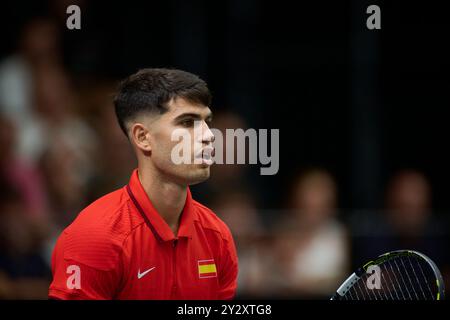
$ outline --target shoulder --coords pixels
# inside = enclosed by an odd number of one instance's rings
[[[202,228],[213,232],[220,236],[223,240],[228,241],[232,241],[232,236],[231,232],[229,228],[224,221],[219,218],[211,209],[200,203],[194,200],[193,203],[195,209],[197,213],[198,221]]]
[[[90,267],[103,270],[108,270],[112,269],[116,266],[122,252],[123,245],[130,232],[142,223],[140,219],[131,213],[129,199],[122,188],[106,195],[98,199],[82,210],[75,220],[65,229],[59,238],[55,250],[58,250],[61,257],[67,260],[73,260],[84,264]]]

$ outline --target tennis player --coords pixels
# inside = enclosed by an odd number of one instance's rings
[[[208,179],[213,155],[212,144],[214,137],[208,125],[212,116],[210,108],[211,96],[205,82],[194,75],[180,70],[158,69],[144,69],[122,81],[114,101],[119,124],[133,146],[138,162],[138,168],[132,172],[128,185],[102,197],[85,208],[72,223],[62,232],[53,251],[52,260],[53,279],[49,289],[49,299],[232,299],[236,293],[238,264],[234,241],[228,228],[211,210],[192,199],[189,186]],[[191,162],[176,164],[172,158],[172,150],[178,142],[171,139],[175,129],[183,129],[192,134],[191,145]],[[201,126],[200,134],[194,135],[194,123]]]

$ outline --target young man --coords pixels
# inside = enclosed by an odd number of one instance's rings
[[[238,268],[236,250],[232,236],[227,226],[209,209],[192,199],[189,186],[206,180],[210,175],[213,135],[208,126],[212,116],[210,108],[211,96],[205,82],[194,75],[180,70],[156,69],[144,69],[124,80],[114,101],[118,122],[134,148],[139,165],[132,174],[128,185],[99,199],[83,210],[71,225],[64,230],[57,242],[52,259],[53,280],[48,291],[51,299],[233,299],[236,289]],[[173,149],[179,142],[171,137],[176,129],[187,130],[191,137],[191,161],[177,162],[172,159]]]

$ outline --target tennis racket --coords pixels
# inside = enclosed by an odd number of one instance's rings
[[[399,250],[383,254],[374,260],[368,262],[354,272],[338,289],[330,300],[444,300],[444,285],[440,271],[433,261],[425,255],[419,252],[410,250]]]

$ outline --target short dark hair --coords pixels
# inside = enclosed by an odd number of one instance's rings
[[[167,111],[167,103],[174,98],[182,98],[192,103],[200,104],[206,106],[210,106],[212,97],[206,83],[197,76],[188,72],[175,69],[153,68],[143,69],[123,80],[119,85],[118,91],[114,99],[115,112],[120,126],[123,132],[128,136],[126,126],[126,122],[142,112],[157,113],[162,114]]]

